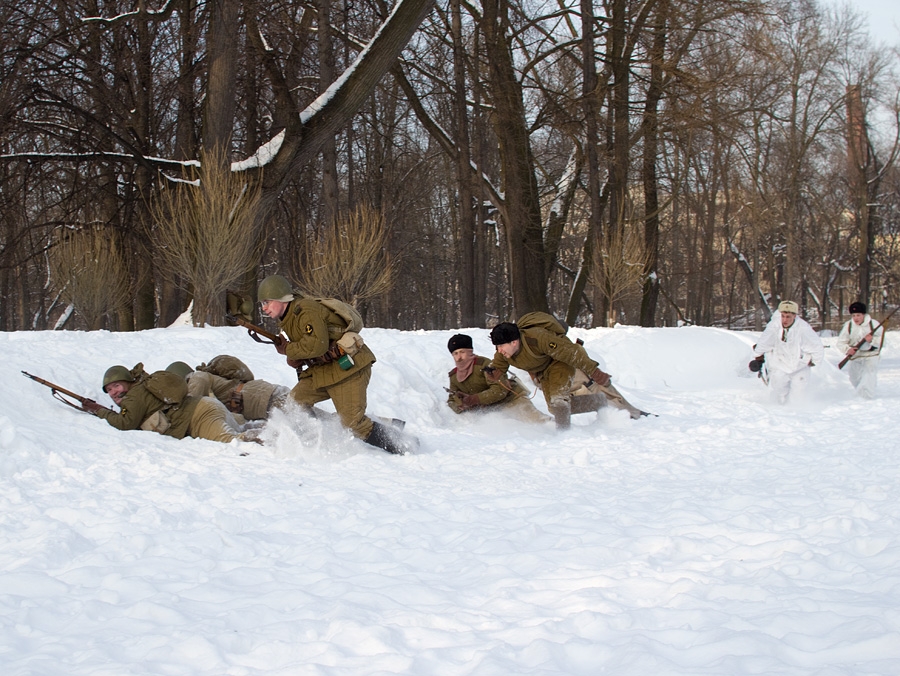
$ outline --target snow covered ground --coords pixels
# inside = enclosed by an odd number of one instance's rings
[[[99,384],[108,365],[144,363],[149,372],[181,359],[195,366],[221,353],[241,356],[260,378],[291,385],[293,374],[271,347],[255,344],[242,329],[177,327],[136,333],[34,332],[0,333],[0,675],[23,675],[497,675],[897,675],[900,671],[900,482],[897,435],[900,414],[900,334],[888,334],[876,401],[860,400],[833,363],[815,367],[810,400],[780,407],[769,404],[765,387],[745,369],[755,335],[707,328],[573,330],[634,403],[659,415],[635,421],[613,411],[576,416],[567,433],[492,416],[459,418],[444,406],[450,331],[419,332],[367,329],[364,334],[378,357],[369,391],[370,413],[405,419],[422,444],[417,454],[398,458],[368,447],[330,424],[277,415],[266,432],[268,446],[172,439],[147,432],[118,432],[101,420],[64,406],[18,372],[23,369],[110,405]],[[486,330],[471,330],[478,353],[492,354]]]

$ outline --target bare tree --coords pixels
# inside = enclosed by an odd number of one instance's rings
[[[636,226],[619,228],[608,234],[604,240],[602,249],[595,253],[593,274],[597,282],[598,291],[603,294],[608,313],[605,319],[608,326],[614,325],[623,301],[639,296],[644,273],[649,257],[643,235]]]
[[[102,227],[87,227],[79,230],[64,229],[59,232],[57,241],[49,253],[50,272],[52,284],[64,300],[72,305],[91,331],[101,328],[103,317],[116,312],[132,298],[129,271],[114,233]]]
[[[194,168],[193,182],[179,182],[161,193],[151,206],[156,244],[155,252],[162,272],[171,280],[181,280],[189,284],[193,291],[193,323],[198,326],[221,323],[221,313],[215,303],[223,292],[257,264],[260,254],[256,227],[260,202],[260,183],[248,181],[243,175],[232,173],[222,161],[221,149],[202,154],[202,169]]]
[[[300,290],[306,295],[321,297],[335,297],[354,305],[381,296],[390,290],[393,282],[396,265],[387,254],[385,246],[389,236],[389,229],[382,214],[368,207],[362,206],[349,213],[337,218],[332,227],[323,229],[321,236],[310,248],[308,257],[300,263]]]

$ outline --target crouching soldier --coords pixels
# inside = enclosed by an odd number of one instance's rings
[[[527,389],[513,376],[500,378],[497,382],[489,383],[486,378],[485,367],[489,368],[490,359],[474,354],[472,338],[465,334],[456,334],[449,339],[448,348],[456,365],[449,373],[449,389],[448,406],[457,413],[476,410],[483,411],[496,409],[524,422],[545,422],[551,419],[536,408],[531,401]]]
[[[86,400],[82,406],[84,410],[104,419],[112,426],[120,430],[141,430],[152,431],[179,439],[189,436],[227,443],[235,439],[254,440],[243,436],[240,426],[224,406],[218,400],[208,397],[194,397],[187,394],[187,387],[183,378],[166,371],[158,371],[148,375],[140,363],[130,370],[120,365],[110,367],[103,376],[103,389],[120,408],[118,413],[105,408],[90,400]]]
[[[633,419],[646,414],[629,403],[611,384],[611,376],[600,369],[598,362],[590,358],[582,345],[571,341],[565,334],[566,327],[548,313],[534,312],[523,315],[517,323],[504,322],[492,328],[490,337],[497,350],[490,365],[493,370],[487,377],[491,382],[506,374],[510,365],[527,371],[543,392],[549,411],[555,418],[557,429],[569,428],[572,414],[595,411],[609,403],[618,408],[627,410]]]
[[[218,355],[208,363],[200,364],[195,370],[183,361],[175,361],[165,369],[181,376],[187,381],[188,394],[196,397],[211,396],[222,402],[239,423],[257,420],[267,420],[273,408],[282,408],[290,392],[290,388],[254,378],[252,371],[238,358],[228,355]]]
[[[394,454],[403,454],[408,451],[410,442],[386,425],[374,421],[366,415],[367,391],[375,356],[359,335],[363,321],[352,307],[331,299],[314,299],[295,294],[289,281],[281,275],[271,275],[259,284],[258,296],[263,312],[277,322],[287,339],[276,344],[276,349],[287,357],[288,364],[297,370],[298,384],[291,390],[291,397],[302,407],[311,412],[314,404],[331,399],[342,424],[360,440]]]

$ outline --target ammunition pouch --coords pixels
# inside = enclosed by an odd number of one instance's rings
[[[353,357],[361,350],[364,345],[364,341],[358,332],[347,331],[336,341],[336,345],[344,352],[342,353]]]
[[[337,340],[331,342],[327,351],[322,355],[318,357],[307,359],[300,359],[294,361],[299,362],[298,371],[304,367],[310,367],[323,365],[339,360],[345,355],[352,357],[358,353],[365,344],[362,338],[358,333],[347,331]]]
[[[140,427],[141,430],[155,432],[164,435],[171,425],[163,410],[158,410],[143,421]]]

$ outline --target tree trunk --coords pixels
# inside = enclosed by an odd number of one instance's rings
[[[336,217],[339,209],[339,198],[336,135],[324,140],[322,151],[322,163],[319,220],[328,228]],[[323,94],[335,79],[335,59],[331,25],[331,0],[316,0],[315,4],[317,13],[317,48],[319,63],[319,94]]]
[[[209,9],[210,14],[207,40],[208,78],[204,116],[203,147],[208,151],[213,151],[217,148],[224,150],[223,157],[228,158],[235,117],[236,101],[236,71],[240,4],[238,0],[212,0]]]
[[[494,108],[491,117],[491,122],[498,140],[505,206],[504,223],[506,234],[509,269],[509,285],[517,317],[529,311],[547,311],[546,282],[544,274],[543,238],[537,179],[534,172],[535,163],[533,158],[522,96],[522,88],[516,77],[510,46],[509,6],[507,0],[485,0],[484,5],[484,31],[488,64],[487,76]]]
[[[451,0],[451,31],[453,46],[454,93],[456,132],[455,143],[458,149],[456,168],[458,189],[459,277],[458,291],[461,326],[483,326],[483,316],[476,314],[475,279],[476,275],[475,242],[476,212],[472,194],[470,140],[467,99],[465,57],[462,30],[460,0]]]
[[[649,54],[650,68],[650,79],[646,99],[643,123],[644,150],[642,168],[645,207],[644,218],[644,242],[646,258],[639,325],[646,327],[654,326],[660,286],[659,273],[659,203],[657,165],[659,134],[658,107],[663,87],[663,62],[667,37],[667,18],[669,3],[665,0],[659,3],[653,33],[653,40]]]

